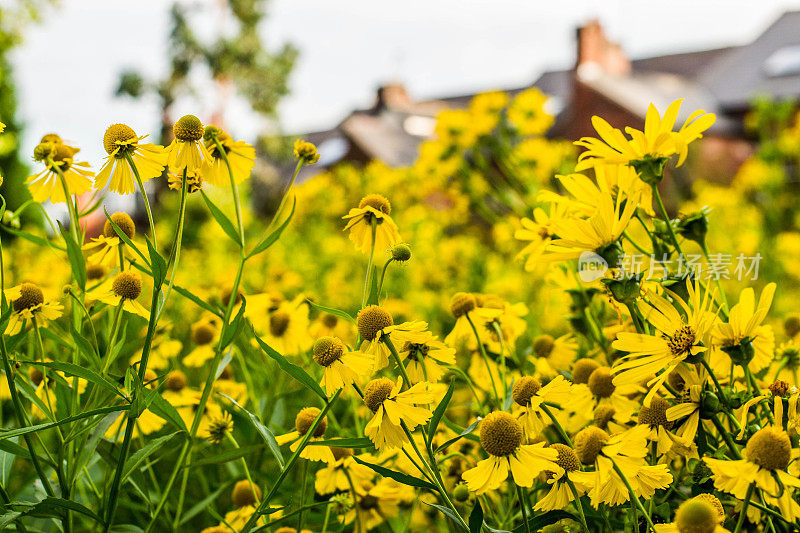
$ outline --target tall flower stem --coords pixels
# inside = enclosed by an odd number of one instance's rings
[[[396,349],[388,335],[384,335],[381,337],[381,341],[385,344],[389,350],[392,357],[392,359],[397,366],[404,382],[407,388],[412,388],[412,383],[402,362]]]
[[[527,507],[526,505],[522,487],[515,484],[516,487],[517,497],[521,510],[524,523],[526,533],[531,533],[530,525],[529,523]]]
[[[320,412],[301,440],[297,449],[290,458],[281,472],[278,478],[262,501],[259,504],[255,511],[240,531],[240,533],[248,533],[256,524],[259,518],[267,508],[271,500],[284,480],[286,476],[298,459],[318,426],[340,394],[343,389],[339,389],[328,401],[325,406]]]
[[[720,298],[724,307],[726,311],[729,310],[729,306],[725,292],[722,286],[720,276],[715,276],[716,285],[720,294]],[[701,244],[701,249],[707,262],[711,263],[708,247],[704,239]]]
[[[187,168],[185,167],[183,171],[178,223],[176,237],[174,241],[167,266],[172,263],[173,267],[171,276],[161,304],[156,315],[156,321],[159,319],[164,309],[176,277],[179,262],[182,243],[183,231],[185,221],[187,194]]]
[[[567,484],[574,497],[574,501],[577,509],[578,510],[581,523],[585,531],[590,531],[586,521],[585,515],[579,493],[573,482],[567,477],[567,474],[565,474]]]
[[[473,332],[481,354],[485,364],[487,372],[489,375],[493,394],[498,407],[502,407],[502,403],[500,402],[498,393],[493,374],[492,374],[488,356],[485,349],[479,334],[468,312],[464,315],[467,320]]]
[[[629,493],[630,499],[644,516],[648,524],[649,529],[654,533],[655,533],[655,527],[647,511],[634,491],[629,481],[612,457],[608,457],[612,464],[613,468],[625,485]],[[633,526],[638,528],[637,523]],[[634,510],[634,517],[636,514]]]
[[[151,208],[148,197],[145,190],[143,182],[141,178],[137,167],[133,159],[128,151],[124,149],[125,158],[131,169],[138,186],[145,208],[151,232],[154,247],[158,250],[157,238],[154,221]]]
[[[239,232],[240,244],[243,249],[245,244],[243,221],[239,197],[238,190],[233,174],[232,168],[228,159],[227,154],[221,143],[219,141],[216,134],[212,134],[212,138],[215,144],[218,153],[226,165],[228,171],[233,197]]]
[[[667,226],[670,237],[681,259],[685,257],[671,223],[671,220],[668,215],[659,191],[657,185],[652,185],[653,195],[656,200],[661,215]]]
[[[544,412],[548,415],[556,429],[562,439],[568,446],[573,447],[572,441],[567,434],[548,406],[543,403],[540,406]]]
[[[369,288],[369,283],[371,278],[371,274],[374,256],[375,248],[377,221],[373,215],[371,222],[371,247],[366,272],[362,298],[361,309],[365,307],[368,298]]]
[[[748,507],[756,485],[754,481],[749,486],[743,502],[742,508],[735,528],[733,533],[738,533],[741,531],[747,512]]]

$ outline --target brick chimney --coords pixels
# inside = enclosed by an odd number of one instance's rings
[[[598,20],[593,20],[577,29],[577,58],[576,69],[584,71],[594,71],[599,69],[606,73],[618,76],[623,76],[629,74],[631,70],[631,63],[620,46],[608,40],[602,27]]]
[[[379,109],[407,109],[412,103],[411,99],[408,94],[404,86],[400,83],[389,83],[378,88],[377,93],[377,100],[376,107]]]

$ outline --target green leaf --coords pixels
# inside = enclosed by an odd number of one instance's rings
[[[233,341],[234,339],[238,337],[245,322],[244,316],[246,305],[246,299],[242,297],[241,305],[235,317],[229,326],[225,330],[219,346],[219,350],[223,350],[229,346]]]
[[[69,324],[71,336],[79,351],[85,355],[99,368],[101,364],[100,356],[97,352],[94,347],[85,336],[77,332],[72,321],[70,321]],[[91,320],[90,316],[88,320]]]
[[[358,437],[354,438],[339,438],[335,439],[314,441],[310,440],[307,445],[312,446],[323,446],[345,448],[368,448],[373,449],[374,445],[370,439],[366,437]]]
[[[40,246],[53,248],[63,252],[67,249],[49,240],[42,237],[8,227],[4,226],[2,229],[13,235],[20,237]]]
[[[356,325],[356,320],[349,314],[344,311],[324,306],[316,303],[309,299],[305,300],[312,306],[322,311],[338,317],[343,318]]]
[[[453,394],[455,385],[454,378],[452,378],[446,392],[442,399],[434,411],[428,426],[428,438],[432,439],[438,427],[440,420],[446,411]]]
[[[86,465],[88,465],[90,460],[94,454],[100,441],[104,436],[106,432],[116,420],[122,416],[120,413],[109,413],[94,427],[91,434],[82,447],[75,463],[72,467],[72,472],[80,473]]]
[[[293,198],[292,208],[286,220],[250,252],[247,257],[248,259],[263,252],[273,245],[280,237],[282,233],[288,225],[292,218],[295,211],[296,203],[296,198]]]
[[[226,395],[220,393],[220,395],[227,399],[240,410],[245,413],[255,428],[272,452],[282,469],[286,466],[278,444],[272,431],[262,424],[258,417],[246,409],[233,399]]]
[[[156,288],[161,287],[165,280],[167,275],[167,265],[166,261],[160,253],[158,252],[149,238],[145,237],[146,242],[150,258],[150,262],[152,269],[152,276],[154,281],[154,285]]]
[[[418,500],[429,506],[437,509],[451,519],[456,526],[459,530],[469,532],[463,525],[462,521],[459,518],[452,510],[447,507],[442,506],[437,504],[428,503],[422,500]]]
[[[218,489],[202,500],[197,503],[189,510],[182,514],[181,521],[178,525],[181,526],[183,525],[201,512],[206,510],[207,507],[219,497],[219,495],[228,490],[231,484],[227,483],[222,483]]]
[[[469,528],[470,533],[479,533],[483,524],[483,516],[484,514],[479,500],[476,498],[475,505],[471,513],[470,514],[468,522]]]
[[[555,510],[533,517],[528,520],[528,526],[531,531],[538,531],[546,526],[553,524],[564,519],[570,519],[577,522],[578,520],[574,515],[562,510]],[[526,533],[526,527],[524,523],[514,528],[513,533]]]
[[[185,432],[187,429],[185,423],[178,413],[174,406],[173,406],[162,397],[157,390],[151,390],[144,387],[143,391],[146,397],[147,409],[161,418],[171,423],[179,429]]]
[[[279,367],[285,372],[314,392],[327,402],[327,397],[322,389],[316,381],[302,368],[290,362],[282,355],[277,352],[263,341],[253,332],[255,339],[267,355],[278,363]]]
[[[223,317],[223,314],[219,312],[219,310],[207,303],[191,292],[187,289],[184,288],[177,285],[173,285],[172,289],[180,294],[190,300],[203,309],[212,313],[221,318]]]
[[[200,459],[182,467],[185,468],[192,468],[200,466],[220,464],[232,461],[253,453],[259,452],[263,450],[263,444],[258,444],[237,448],[233,448],[207,458]]]
[[[220,226],[225,232],[236,244],[241,246],[241,242],[240,237],[237,232],[236,228],[232,222],[210,199],[205,192],[201,188],[200,192],[212,215]]]
[[[434,491],[438,489],[432,484],[426,481],[413,476],[389,469],[382,466],[367,462],[360,459],[356,456],[353,456],[353,459],[360,464],[368,467],[384,477],[390,478],[408,486],[422,488]]]
[[[3,528],[10,524],[14,519],[20,516],[51,517],[60,518],[66,515],[66,511],[71,511],[79,513],[91,518],[100,524],[104,524],[103,520],[91,510],[76,502],[55,497],[48,497],[36,503],[28,502],[11,502],[3,506],[7,512],[0,519],[0,528]],[[8,515],[16,515],[11,517]]]
[[[126,460],[123,472],[122,482],[146,459],[155,452],[162,448],[167,442],[171,440],[177,435],[186,435],[182,432],[176,432],[171,434],[159,437],[149,442],[143,447],[134,453]]]
[[[76,376],[84,379],[102,387],[112,392],[122,398],[126,397],[119,389],[116,384],[107,380],[95,372],[83,366],[75,365],[71,363],[55,361],[50,362],[22,361],[19,363],[37,366],[43,366],[54,370],[59,371],[71,376]]]
[[[59,229],[65,241],[67,254],[71,265],[73,275],[81,289],[85,289],[86,283],[86,267],[84,258],[79,244],[74,239],[70,231],[68,231],[58,222]]]
[[[147,264],[148,268],[152,268],[147,258],[138,248],[127,236],[123,230],[113,221],[107,211],[104,207],[104,211],[106,218],[110,223],[115,232],[120,239],[128,246]]]
[[[35,425],[2,432],[0,432],[0,440],[11,438],[16,436],[40,431],[65,424],[71,422],[88,418],[101,414],[105,414],[117,411],[127,411],[128,405],[122,406],[113,406],[100,408],[73,416],[69,417],[53,422]]]
[[[480,418],[474,422],[468,427],[463,430],[456,425],[450,422],[446,419],[444,419],[445,423],[450,429],[459,433],[457,436],[450,439],[438,447],[435,451],[437,454],[447,449],[448,447],[462,438],[469,438],[470,440],[479,441],[478,437],[471,434],[480,422]]]

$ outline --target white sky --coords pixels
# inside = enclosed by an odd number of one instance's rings
[[[568,67],[574,60],[574,28],[592,17],[599,17],[611,39],[620,43],[632,58],[749,42],[785,10],[800,9],[799,0],[677,0],[661,1],[627,0],[562,1],[528,0],[405,0],[401,2],[366,0],[272,0],[263,34],[268,43],[293,42],[301,54],[291,79],[292,93],[280,107],[283,129],[291,133],[331,127],[353,108],[371,105],[377,85],[393,79],[405,83],[413,97],[434,97],[485,89],[513,87],[533,82],[543,70]],[[163,51],[166,45],[171,1],[163,0],[61,0],[61,7],[46,14],[43,23],[28,29],[25,43],[14,55],[22,117],[27,125],[25,144],[32,147],[41,135],[53,130],[83,149],[82,154],[97,167],[103,152],[101,139],[107,125],[118,121],[130,124],[139,134],[156,129],[159,115],[154,101],[133,101],[112,96],[123,68],[134,67],[155,78],[167,70]],[[235,101],[228,107],[227,124],[234,134],[250,140],[266,125]],[[220,29],[219,0],[197,0],[197,31],[211,36]],[[208,97],[202,102],[183,102],[177,111],[207,118],[213,108]]]

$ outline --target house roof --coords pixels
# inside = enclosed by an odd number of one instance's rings
[[[767,94],[775,98],[797,98],[800,94],[800,11],[785,13],[779,18],[751,44],[739,47],[712,64],[708,70],[700,76],[699,81],[710,90],[723,109],[737,111],[746,107],[755,94]]]

